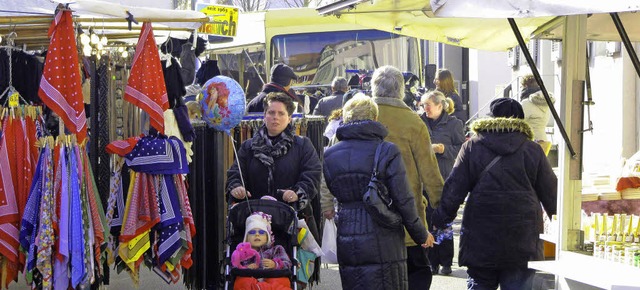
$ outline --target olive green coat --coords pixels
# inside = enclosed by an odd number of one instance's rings
[[[384,140],[394,143],[399,148],[405,165],[408,182],[415,198],[418,214],[426,227],[426,211],[427,201],[423,194],[423,189],[428,195],[432,207],[437,208],[442,194],[443,180],[440,174],[437,160],[431,146],[430,136],[427,127],[417,114],[413,111],[400,99],[382,97],[384,98],[373,98],[379,107],[378,122],[382,123],[388,130],[389,134]],[[405,239],[405,246],[416,246],[407,233]]]

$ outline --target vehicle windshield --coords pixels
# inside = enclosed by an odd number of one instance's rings
[[[299,77],[297,85],[329,85],[335,76],[352,76],[354,71],[364,72],[369,74],[378,67],[386,65],[392,65],[404,72],[410,72],[416,75],[420,75],[420,63],[418,43],[417,39],[376,30],[362,30],[358,31],[345,31],[319,32],[283,35],[274,36],[271,40],[271,57],[272,65],[278,63],[285,63],[293,68]]]

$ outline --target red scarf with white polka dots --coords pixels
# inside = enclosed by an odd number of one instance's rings
[[[73,133],[77,134],[78,141],[83,141],[85,139],[87,126],[84,107],[78,58],[77,50],[71,11],[66,10],[62,10],[57,13],[49,29],[49,35],[51,39],[45,62],[38,95],[47,107],[53,110],[64,122],[65,127]]]
[[[164,134],[164,119],[163,112],[169,108],[165,83],[159,55],[152,28],[151,23],[145,22],[142,27],[136,50],[132,64],[131,72],[125,92],[124,99],[141,108],[150,115],[150,124],[159,132]]]

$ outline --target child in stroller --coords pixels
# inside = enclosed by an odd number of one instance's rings
[[[244,242],[238,245],[232,255],[231,260],[233,266],[242,269],[256,269],[260,268],[267,269],[287,269],[291,266],[291,262],[284,248],[280,245],[274,245],[271,239],[271,216],[262,212],[255,212],[246,219],[245,229],[246,227]],[[269,278],[260,281],[253,277],[239,277],[235,280],[234,289],[252,289],[257,286],[260,289],[290,289],[290,282],[287,277]]]
[[[259,200],[250,200],[233,205],[229,210],[227,222],[228,231],[227,242],[227,252],[226,289],[274,289],[282,290],[295,288],[296,274],[296,266],[289,257],[295,257],[297,249],[297,219],[295,210],[287,204],[276,201],[261,199]],[[235,249],[231,256],[230,249]]]

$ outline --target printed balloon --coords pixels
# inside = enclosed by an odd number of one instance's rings
[[[202,117],[208,125],[219,131],[223,131],[229,134],[231,129],[240,123],[245,113],[246,100],[244,92],[242,88],[234,79],[224,76],[217,76],[208,80],[204,85],[202,91],[203,97],[200,102],[202,110]]]

